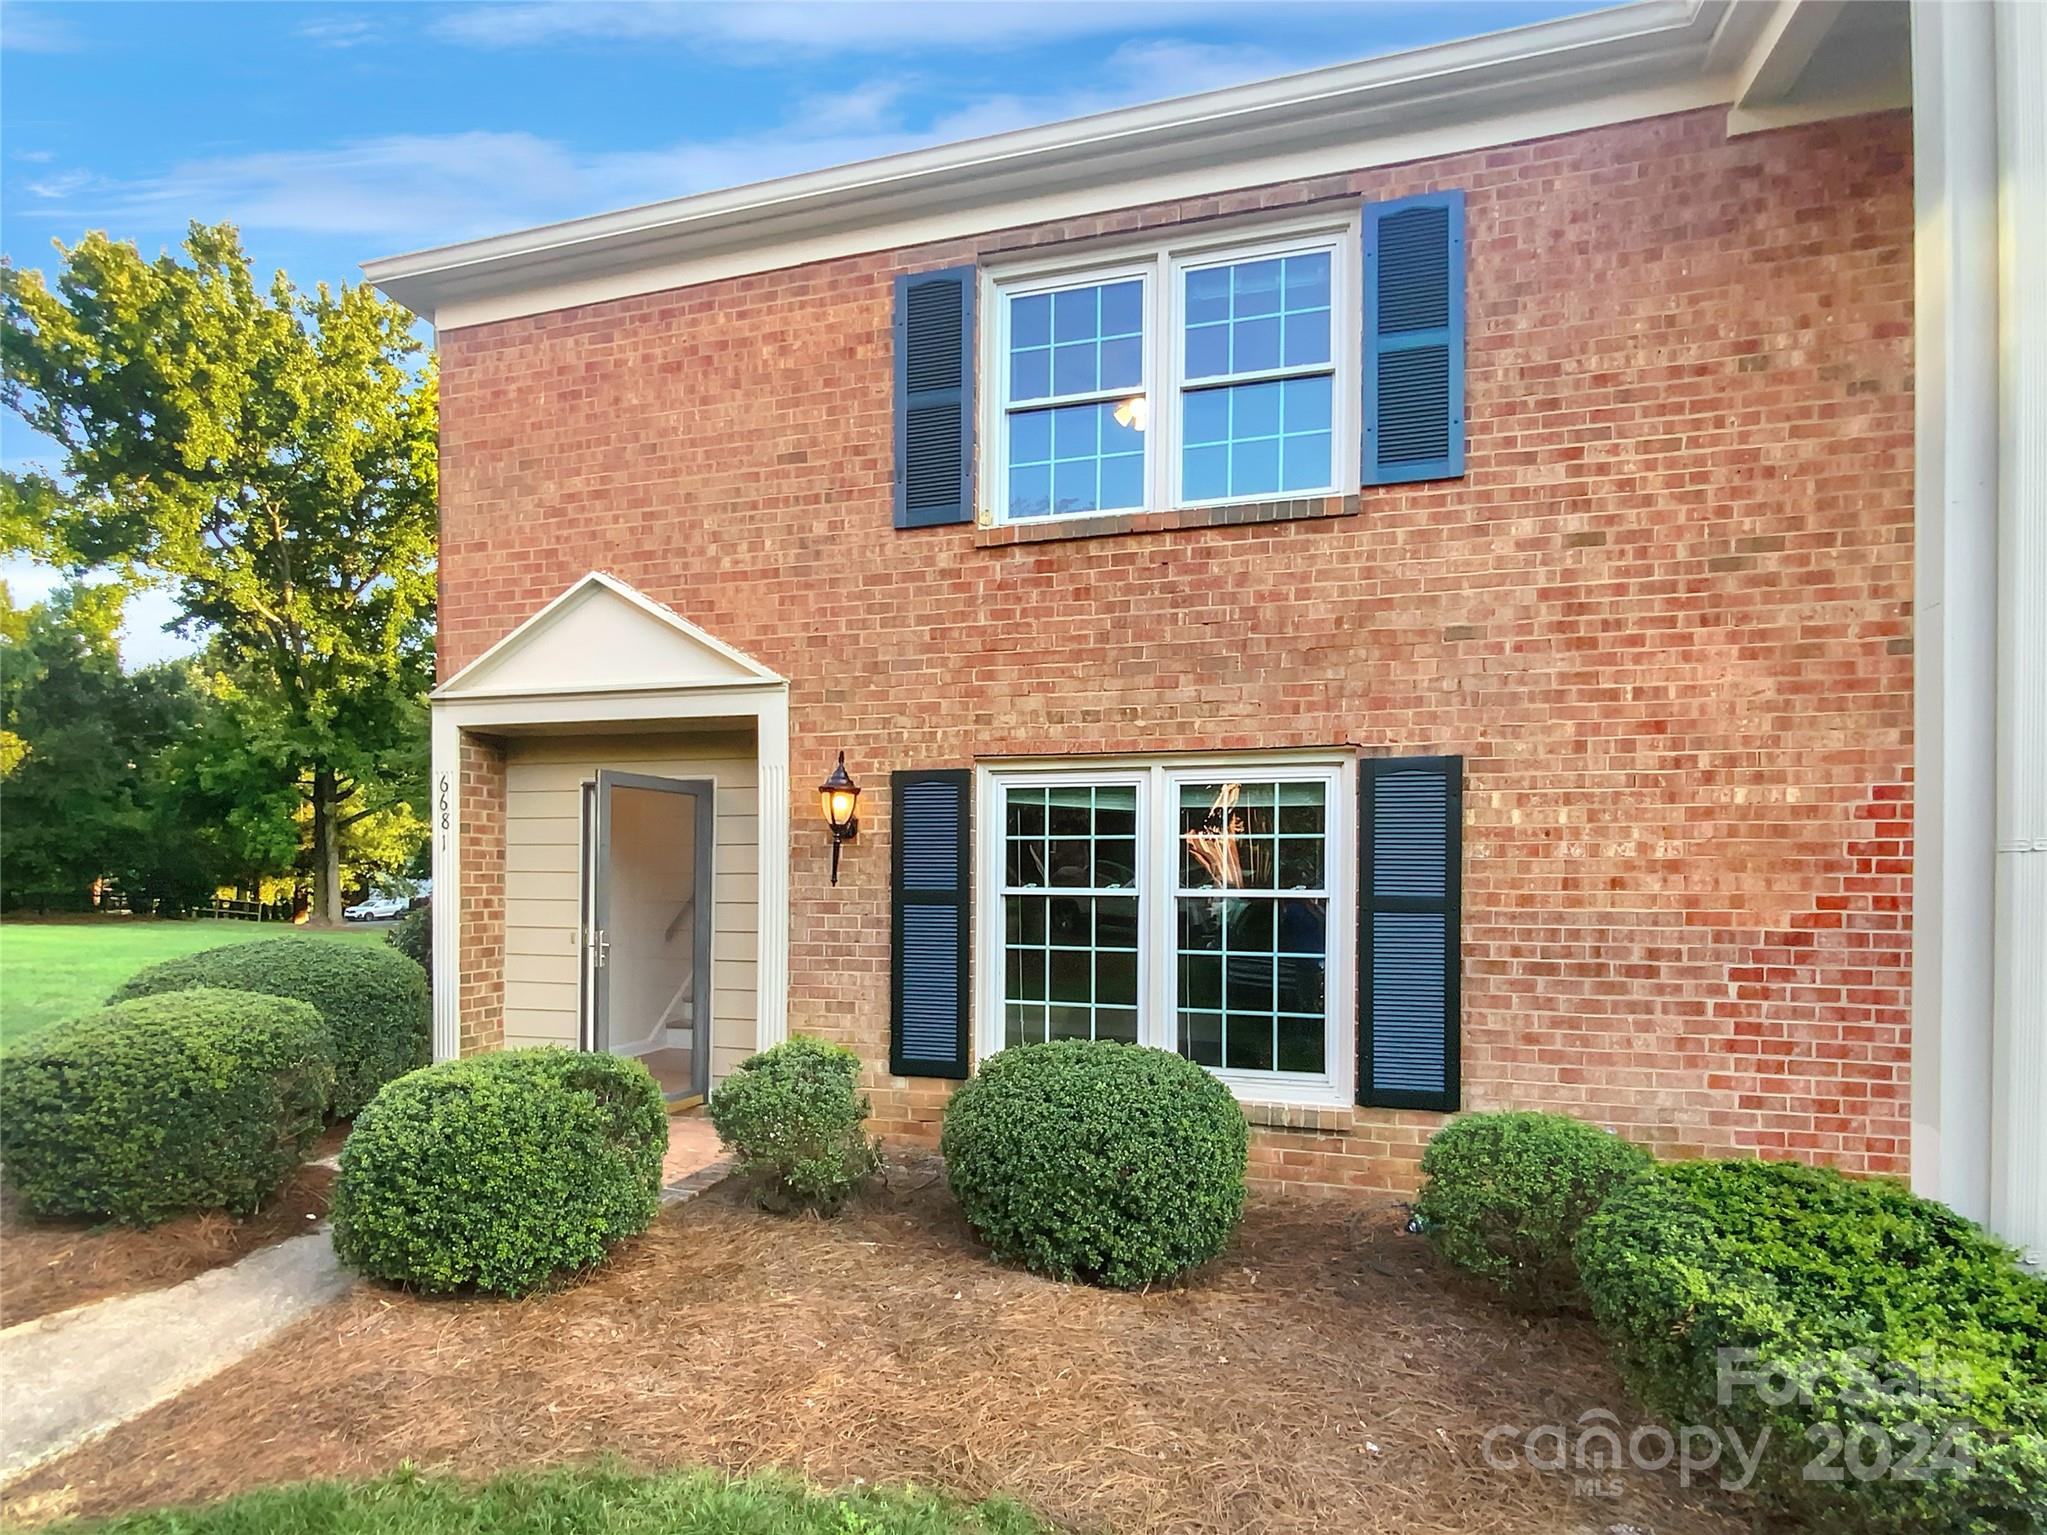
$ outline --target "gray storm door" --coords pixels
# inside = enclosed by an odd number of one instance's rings
[[[637,1058],[652,1072],[670,1101],[702,1096],[708,1092],[711,1042],[711,977],[714,784],[707,780],[680,780],[602,769],[585,793],[583,899],[585,1047]]]

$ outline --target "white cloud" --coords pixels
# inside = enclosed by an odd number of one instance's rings
[[[1290,73],[1336,61],[1319,55],[1289,54],[1263,48],[1161,39],[1124,43],[1103,60],[1093,83],[1075,83],[1055,95],[1034,96],[1015,92],[986,95],[935,120],[929,142],[950,142],[1096,113],[1143,102],[1178,97]]]
[[[1087,75],[1043,94],[1008,92],[949,106],[937,78],[898,74],[792,102],[781,125],[740,135],[621,150],[584,150],[525,131],[384,135],[313,149],[268,151],[185,161],[154,178],[121,180],[62,170],[29,186],[46,217],[152,229],[181,228],[188,219],[231,220],[246,229],[346,237],[364,242],[365,254],[441,243],[795,173],[1089,113],[1167,94],[1181,94],[1300,68],[1319,60],[1259,49],[1170,40],[1124,43]]]
[[[75,51],[83,46],[82,40],[67,19],[51,14],[47,8],[8,4],[0,7],[0,49],[17,52],[40,53],[58,53]]]
[[[648,150],[585,152],[529,133],[479,131],[440,135],[391,135],[309,150],[281,150],[184,162],[155,178],[125,181],[70,173],[35,185],[47,217],[156,228],[181,227],[187,219],[231,220],[246,229],[346,236],[393,248],[455,240],[886,153],[923,141],[926,136],[873,127],[814,135],[792,131],[737,140],[689,142]]]
[[[378,41],[381,33],[369,20],[360,17],[330,16],[303,23],[295,29],[296,35],[325,48],[346,49]]]
[[[29,195],[42,200],[59,200],[70,197],[92,184],[95,178],[88,172],[73,171],[42,178],[29,182],[25,188]]]

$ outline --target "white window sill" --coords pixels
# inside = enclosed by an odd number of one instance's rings
[[[1243,1107],[1267,1109],[1305,1108],[1310,1109],[1348,1109],[1351,1105],[1349,1095],[1341,1085],[1328,1078],[1303,1078],[1298,1084],[1274,1079],[1268,1076],[1254,1076],[1211,1069],[1210,1074],[1223,1083]]]

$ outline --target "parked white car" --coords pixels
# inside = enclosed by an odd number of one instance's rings
[[[409,906],[407,898],[400,896],[382,895],[373,897],[344,909],[345,920],[360,921],[392,920],[405,914]]]

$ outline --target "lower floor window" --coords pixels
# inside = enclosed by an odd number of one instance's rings
[[[1135,881],[1137,858],[1137,788],[1127,784],[1020,786],[1009,789],[1004,817],[1004,1045],[1068,1038],[1138,1040],[1139,899]]]
[[[1000,1025],[984,1024],[984,1050],[1061,1038],[1121,1039],[1172,1049],[1253,1091],[1261,1084],[1336,1097],[1348,1081],[1348,1046],[1336,1023],[1347,1014],[1348,804],[1341,763],[1279,759],[1217,767],[1171,766],[991,774],[984,817],[983,866],[995,865],[999,959],[982,970],[1000,982],[983,1000]]]

